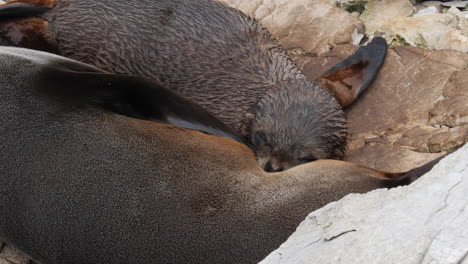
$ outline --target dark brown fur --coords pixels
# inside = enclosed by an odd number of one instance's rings
[[[236,10],[212,0],[101,0],[57,0],[54,8],[40,16],[49,23],[47,36],[54,36],[51,46],[61,55],[91,64],[110,72],[138,75],[163,84],[199,104],[248,139],[261,164],[269,171],[278,171],[312,160],[328,158],[342,158],[346,141],[346,121],[342,110],[334,97],[323,89],[321,81],[310,82],[265,29],[253,19]],[[355,84],[354,90],[345,92],[356,95],[361,87]],[[352,99],[347,95],[346,104]],[[363,69],[356,63],[355,69]],[[12,43],[17,46],[24,46],[19,43]],[[378,57],[382,62],[384,57]]]
[[[2,47],[0,51],[0,188],[0,240],[13,245],[41,264],[124,263],[136,263],[140,264],[165,263],[245,264],[256,263],[281,244],[310,212],[351,192],[366,192],[375,188],[393,186],[396,180],[405,180],[409,174],[387,174],[343,161],[323,160],[306,164],[278,173],[266,173],[258,166],[253,152],[245,146],[229,139],[208,135],[195,131],[121,115],[99,103],[107,100],[109,89],[93,81],[81,90],[81,97],[76,100],[76,81],[72,78],[55,80],[43,77],[53,68],[61,72],[73,70],[77,79],[95,69],[87,65],[37,51]],[[111,100],[116,104],[128,104],[124,97],[118,97]]]
[[[48,22],[40,18],[23,18],[21,19],[17,19],[3,22],[0,28],[0,39],[4,38],[8,38],[8,40],[12,45],[22,47],[45,51],[57,53],[56,46],[52,45],[53,41],[49,36],[48,29]]]
[[[310,154],[317,158],[341,157],[345,146],[346,130],[344,115],[334,98],[315,83],[309,82],[284,51],[256,21],[231,8],[211,0],[185,0],[165,1],[134,0],[126,1],[63,0],[57,2],[55,7],[41,16],[49,22],[48,34],[56,37],[51,45],[57,43],[58,54],[88,63],[111,72],[133,74],[162,83],[201,105],[234,129],[251,139],[255,137],[256,131],[262,130],[267,133],[268,141],[283,152],[295,153],[294,149],[304,152],[313,149],[318,151]],[[288,105],[295,103],[296,97],[286,98],[284,103],[263,100],[259,105],[260,98],[279,98],[287,94],[298,94],[302,100],[299,111],[305,113],[296,123],[309,124],[300,128],[301,136],[293,132],[300,130],[290,122],[282,118],[283,113],[288,111]],[[267,130],[271,122],[281,127],[280,134]],[[255,146],[255,140],[251,140],[255,150],[261,153],[265,146]],[[301,139],[301,141],[283,141],[284,137]],[[263,119],[265,110],[268,106],[268,119]],[[292,113],[287,118],[299,116]],[[287,167],[301,162],[291,162]],[[269,155],[258,157],[268,159]]]
[[[28,4],[41,7],[47,8],[51,8],[55,7],[56,3],[56,0],[13,0],[15,1],[10,1],[7,3],[5,4],[10,5],[19,3],[24,4]]]

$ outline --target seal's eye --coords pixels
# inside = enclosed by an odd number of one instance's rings
[[[256,145],[266,145],[267,143],[267,137],[265,133],[261,131],[260,131],[256,133],[255,137],[255,141]]]
[[[316,156],[315,155],[311,153],[306,153],[308,154],[301,155],[299,159],[300,162],[304,163],[311,162],[317,160]]]

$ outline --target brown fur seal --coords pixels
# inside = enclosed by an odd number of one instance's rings
[[[0,43],[54,52],[98,67],[110,72],[136,75],[161,83],[199,104],[247,138],[255,152],[260,163],[267,171],[279,171],[305,162],[326,158],[342,158],[347,136],[345,116],[335,98],[322,88],[331,89],[343,106],[350,104],[373,80],[384,60],[386,49],[385,41],[377,38],[367,47],[363,47],[353,56],[316,81],[309,81],[267,31],[257,22],[239,11],[212,0],[48,0],[16,0],[0,7]]]
[[[256,263],[281,244],[310,212],[351,192],[361,193],[380,187],[389,187],[413,180],[426,171],[437,161],[406,174],[383,173],[343,161],[322,160],[306,164],[278,173],[266,173],[259,167],[251,150],[235,141],[173,126],[130,117],[115,112],[115,105],[127,105],[129,109],[138,108],[135,102],[147,100],[142,98],[129,101],[124,97],[112,96],[111,104],[105,103],[113,92],[102,83],[110,82],[118,86],[122,77],[105,74],[101,83],[93,67],[43,52],[9,47],[0,47],[0,176],[0,239],[16,247],[40,264],[125,263],[151,264],[156,263],[222,263],[227,264]],[[66,71],[69,78],[50,78],[51,74],[61,76]],[[81,80],[94,80],[86,83]]]

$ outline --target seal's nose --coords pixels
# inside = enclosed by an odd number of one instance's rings
[[[266,163],[264,167],[264,170],[268,172],[279,172],[284,170],[284,166],[279,162],[274,160],[270,160],[267,162]]]

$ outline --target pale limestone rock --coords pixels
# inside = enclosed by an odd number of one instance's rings
[[[456,7],[468,3],[468,1],[443,3],[450,7],[444,14],[439,14],[442,3],[432,1],[426,4],[426,8],[419,10],[413,17],[409,17],[413,11],[414,8],[408,0],[385,0],[383,1],[373,0],[367,3],[365,12],[360,17],[365,23],[368,35],[372,36],[376,35],[384,37],[391,46],[408,45],[429,49],[442,50],[449,49],[464,52],[468,52],[468,39],[466,35],[468,32],[465,19],[465,14]]]
[[[428,7],[427,7],[418,11],[416,14],[414,14],[415,17],[427,15],[434,14],[440,13],[439,12],[435,6],[430,6]]]
[[[463,14],[458,8],[454,7],[450,7],[447,11],[447,12],[445,13],[450,14],[460,19],[461,18],[463,18]]]
[[[438,50],[448,49],[468,53],[468,37],[464,36],[461,32],[455,29],[450,29],[442,35],[439,41],[435,43],[435,44],[434,48]]]
[[[364,37],[365,35],[361,33],[356,29],[355,29],[352,34],[352,44],[355,45],[359,45],[359,44]]]
[[[252,17],[254,16],[255,12],[259,7],[262,3],[262,1],[241,0],[219,0],[219,2],[225,2],[230,6],[238,9]]]
[[[449,2],[445,2],[441,4],[444,6],[449,7],[464,8],[468,5],[468,1],[451,1]]]
[[[283,47],[288,50],[294,50],[300,53],[313,53],[318,54],[326,52],[336,45],[356,42],[356,38],[353,38],[353,34],[356,30],[361,34],[364,30],[362,21],[343,10],[337,7],[328,0],[253,0],[249,1],[235,0],[221,0],[233,7],[237,8],[245,13],[254,17],[274,35],[280,42]]]
[[[424,8],[433,6],[434,7],[437,9],[438,13],[442,12],[442,2],[438,1],[426,1],[421,3],[420,3],[418,7],[416,8],[422,9]]]
[[[468,37],[468,14],[466,14],[461,20],[460,18],[459,27],[461,32],[463,36]]]
[[[385,24],[381,24],[379,31],[383,32],[383,36],[388,40],[397,35],[403,37],[405,41],[414,46],[423,48],[434,49],[442,46],[441,41],[451,29],[456,29],[458,22],[457,18],[449,14],[431,14],[433,15],[428,15],[416,17],[400,17],[392,20]]]
[[[273,252],[259,264],[303,264],[310,263],[357,264],[365,263],[384,264],[389,263],[410,264],[423,263],[466,264],[468,252],[468,195],[468,164],[466,160],[468,145],[445,158],[423,177],[411,185],[390,190],[382,189],[365,194],[351,194],[312,213],[300,224],[296,231],[280,248]]]
[[[410,0],[371,0],[367,1],[328,0],[220,0],[231,6],[239,9],[245,13],[254,17],[265,26],[287,51],[297,54],[314,54],[319,55],[329,51],[335,46],[341,44],[360,44],[365,34],[371,38],[375,36],[383,36],[391,46],[406,45],[439,50],[450,49],[468,53],[468,24],[466,15],[455,7],[451,7],[446,14],[440,14],[442,3],[437,1],[424,2],[419,5],[427,8],[419,11],[414,17],[410,17],[416,10]],[[358,11],[351,14],[336,6],[345,6],[351,3],[365,3],[366,9],[358,19]],[[365,24],[366,32],[365,32],[362,20]]]
[[[416,8],[407,0],[371,0],[366,4],[366,8],[361,17],[365,24],[367,33],[372,34],[386,24],[389,23],[396,18],[407,17],[413,14]]]

